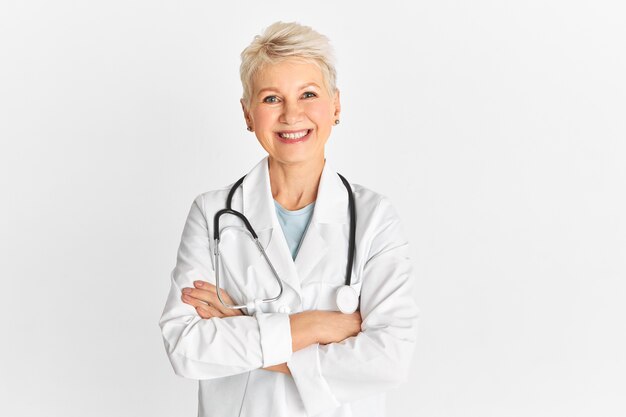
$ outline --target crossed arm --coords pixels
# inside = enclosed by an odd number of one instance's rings
[[[327,344],[339,342],[356,335],[361,331],[362,320],[359,312],[348,314],[332,311],[313,310],[289,315],[293,353],[313,344]],[[216,287],[207,281],[194,281],[194,287],[183,288],[181,298],[183,302],[194,307],[201,318],[205,319],[242,316],[242,312],[237,309],[230,309],[223,306],[217,298]],[[286,363],[276,365],[264,368],[265,370],[290,374],[291,373]],[[221,290],[220,294],[227,303],[234,304],[232,299],[225,291]]]

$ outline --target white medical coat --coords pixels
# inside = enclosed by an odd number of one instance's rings
[[[325,345],[315,344],[293,353],[288,314],[310,310],[336,310],[335,291],[344,284],[348,253],[349,220],[348,195],[342,182],[327,160],[321,176],[314,212],[295,261],[291,255],[275,212],[266,157],[249,172],[233,198],[233,209],[242,211],[248,218],[284,284],[284,293],[277,302],[264,304],[254,315],[206,319],[199,317],[194,308],[181,300],[181,290],[199,280],[215,283],[213,251],[213,220],[215,212],[224,208],[230,186],[201,194],[193,202],[184,227],[175,267],[171,274],[171,287],[160,322],[165,348],[175,373],[180,376],[199,380],[199,416],[292,417],[306,416],[379,417],[385,415],[385,391],[405,381],[415,343],[418,311],[412,292],[412,266],[408,256],[408,244],[401,224],[388,199],[362,186],[352,184],[357,212],[356,251],[351,284],[360,294],[362,332],[341,342]],[[278,286],[257,248],[245,233],[240,220],[229,214],[220,218],[221,286],[238,303],[276,295]],[[286,362],[292,375],[259,369]]]

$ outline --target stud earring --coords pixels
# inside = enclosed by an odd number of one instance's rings
[[[253,130],[251,126],[247,126],[247,130],[251,132],[253,131],[251,130]]]
[[[337,118],[334,122],[335,125],[338,125],[340,122],[339,118],[338,120]]]

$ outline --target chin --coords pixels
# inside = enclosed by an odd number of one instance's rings
[[[308,163],[324,159],[324,154],[312,153],[286,152],[281,152],[277,153],[270,153],[269,157],[275,161],[285,164],[289,165],[296,164]]]

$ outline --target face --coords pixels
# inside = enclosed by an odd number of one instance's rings
[[[340,106],[338,91],[331,96],[325,86],[322,72],[316,64],[294,59],[289,59],[279,63],[265,66],[253,79],[249,109],[242,100],[242,106],[247,125],[252,127],[260,144],[275,161],[288,164],[316,161],[324,161],[324,148],[335,122],[339,118]]]

